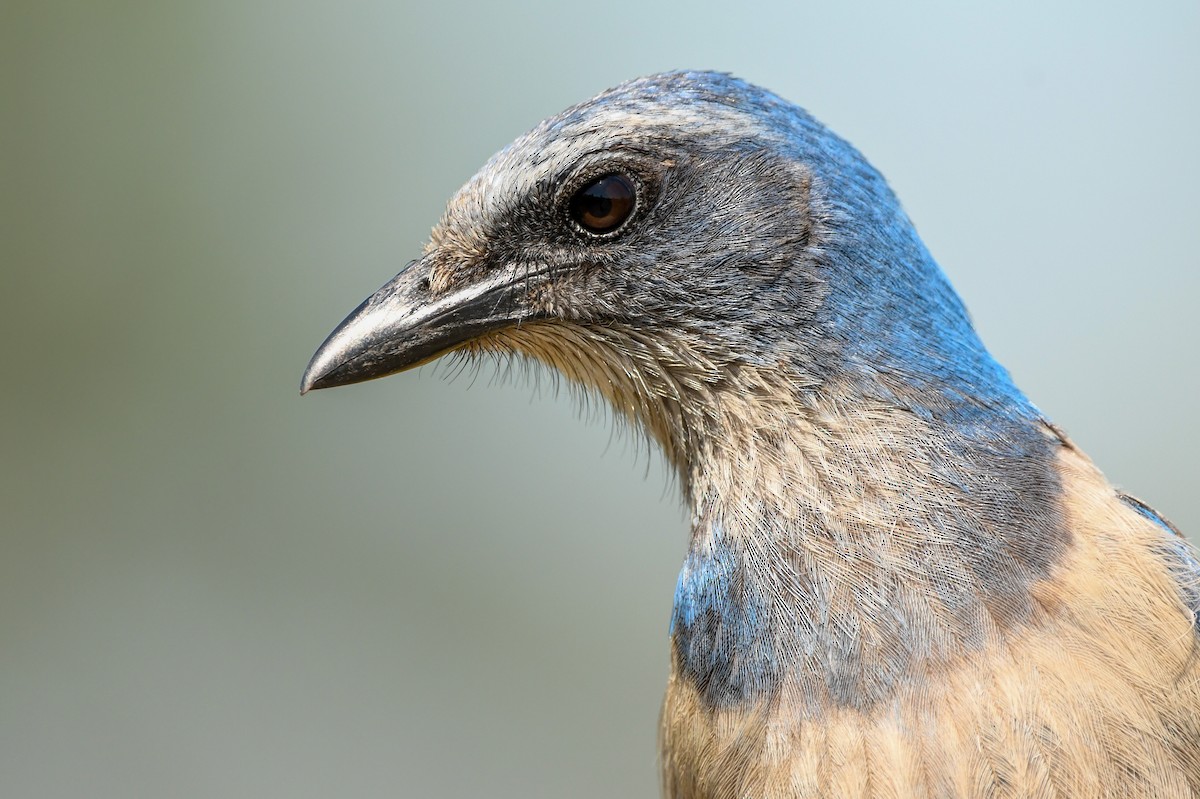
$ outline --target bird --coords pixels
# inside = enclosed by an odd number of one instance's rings
[[[303,375],[301,393],[389,375],[445,356],[521,358],[546,365],[656,442],[675,476],[690,515],[690,536],[669,622],[670,666],[659,732],[663,795],[674,799],[834,797],[1200,797],[1200,559],[1182,534],[1150,506],[1113,486],[1074,442],[1031,403],[984,346],[958,297],[883,177],[856,149],[798,106],[727,73],[674,71],[627,81],[544,121],[493,156],[450,200],[420,256],[351,313],[320,346]]]

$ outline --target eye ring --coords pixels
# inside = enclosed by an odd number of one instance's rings
[[[601,176],[576,191],[568,204],[570,218],[583,230],[592,235],[601,235],[611,234],[620,229],[633,214],[637,206],[637,181],[619,172],[611,172]]]

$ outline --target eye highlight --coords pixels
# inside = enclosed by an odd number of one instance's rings
[[[617,229],[629,218],[636,204],[636,192],[633,180],[621,174],[614,173],[599,178],[578,191],[570,201],[569,210],[572,219],[585,230],[597,234],[609,233]]]

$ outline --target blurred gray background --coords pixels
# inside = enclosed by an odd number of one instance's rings
[[[1039,405],[1070,432],[1112,478],[1194,534],[1200,530],[1196,475],[1200,260],[1196,252],[1200,147],[1200,3],[1121,3],[904,3],[464,4],[455,2],[218,0],[214,2],[7,2],[0,11],[0,310],[5,386],[0,397],[0,797],[649,797],[657,794],[656,719],[666,674],[668,609],[686,542],[686,520],[657,457],[543,385],[423,371],[299,399],[296,384],[311,353],[341,317],[415,255],[450,194],[493,152],[540,119],[627,77],[677,67],[728,69],[802,104],[859,146],[891,180],[926,240],[967,301],[987,342]]]

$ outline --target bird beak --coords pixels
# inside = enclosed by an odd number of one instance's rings
[[[423,364],[477,337],[533,317],[526,309],[523,274],[514,269],[499,269],[471,285],[433,296],[429,288],[429,263],[423,259],[412,264],[363,302],[331,333],[313,356],[302,378],[301,392],[351,384],[389,375]]]

